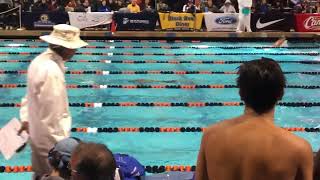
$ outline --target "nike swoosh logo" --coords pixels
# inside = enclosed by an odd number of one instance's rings
[[[256,28],[258,29],[262,29],[263,28],[271,25],[281,21],[285,19],[285,18],[272,21],[265,23],[261,23],[260,20],[262,18],[259,18],[256,24]]]

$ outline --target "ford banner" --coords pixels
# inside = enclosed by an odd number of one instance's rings
[[[289,32],[289,31],[294,29],[294,18],[292,13],[285,13],[277,11],[271,11],[269,12],[264,14],[256,13],[252,14],[251,17],[251,28],[253,32],[266,31],[280,31]]]
[[[237,26],[238,22],[238,14],[236,13],[205,13],[205,22],[207,30],[208,31],[236,31]]]
[[[296,27],[296,31],[301,32],[320,32],[320,15],[319,13],[317,14],[297,14],[295,15]]]

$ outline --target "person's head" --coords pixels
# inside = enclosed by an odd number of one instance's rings
[[[84,5],[86,7],[90,6],[90,4],[89,0],[84,0],[83,6]]]
[[[136,5],[137,4],[137,0],[133,0],[131,1],[132,5]]]
[[[207,1],[208,7],[212,7],[213,5],[213,1],[211,0],[209,0]]]
[[[50,35],[41,36],[40,39],[44,40],[45,42],[49,43],[49,48],[60,56],[61,56],[64,61],[68,60],[72,58],[76,51],[76,49],[80,48],[87,45],[87,43],[81,40],[80,37],[80,31],[78,28],[68,25],[64,24],[60,24],[54,26],[53,30]]]
[[[43,4],[46,4],[48,2],[45,0],[41,0],[42,5]]]
[[[224,5],[228,7],[229,6],[232,4],[230,0],[226,0],[224,4]]]
[[[76,53],[76,49],[69,49],[62,46],[51,44],[49,44],[49,49],[50,49],[62,57],[64,61],[65,60],[66,61],[71,59],[74,55]]]
[[[285,77],[278,63],[271,59],[264,58],[256,60],[249,61],[241,65],[238,71],[239,76],[237,80],[237,84],[239,87],[239,93],[246,106],[247,107],[252,109],[258,114],[262,114],[267,113],[274,109],[274,107],[278,101],[282,99],[284,92],[286,81]]]
[[[75,180],[113,180],[114,178],[116,168],[116,164],[112,153],[106,146],[102,144],[92,143],[80,143],[73,152],[71,158],[71,163],[72,179]]]
[[[106,6],[107,5],[107,1],[106,0],[102,0],[102,6]]]
[[[65,178],[63,179],[69,180],[71,176],[71,172],[69,168],[68,167],[70,162],[71,154],[80,142],[80,140],[76,138],[67,138],[62,140],[55,144],[55,146],[49,151],[48,156],[48,161],[53,170],[54,173],[58,173],[60,177]]]

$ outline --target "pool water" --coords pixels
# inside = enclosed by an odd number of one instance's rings
[[[263,56],[280,61],[320,61],[320,55],[290,55],[290,53],[319,53],[319,45],[312,42],[289,42],[289,48],[269,48],[273,42],[199,42],[195,43],[187,42],[172,43],[158,42],[108,42],[89,41],[90,46],[108,46],[108,48],[82,48],[77,52],[108,53],[149,53],[149,55],[114,55],[110,56],[77,54],[71,60],[106,60],[117,61],[121,60],[140,61],[147,60],[166,61],[170,60],[181,61],[247,61],[259,58]],[[240,115],[243,111],[244,106],[216,107],[110,107],[94,108],[70,107],[73,119],[73,127],[204,127],[217,122]],[[201,137],[201,133],[133,133],[73,133],[72,135],[83,140],[104,143],[114,152],[130,154],[135,157],[144,165],[195,165]],[[69,102],[223,102],[240,101],[237,88],[219,89],[132,89],[109,88],[105,89],[68,89]],[[171,74],[132,74],[84,75],[66,75],[67,84],[90,85],[94,84],[107,85],[193,85],[226,84],[235,85],[236,74],[187,74],[183,75]],[[206,64],[184,63],[179,64],[159,63],[130,64],[118,63],[101,63],[67,62],[66,67],[70,70],[138,71],[160,70],[165,71],[236,71],[239,64]],[[319,113],[320,107],[276,107],[276,124],[282,127],[317,127],[320,123]],[[283,100],[287,102],[318,102],[320,98],[320,91],[316,89],[295,89],[287,88]],[[0,41],[0,52],[42,52],[47,48],[33,48],[25,46],[47,46],[44,42],[22,41]],[[13,63],[1,62],[3,60],[31,60],[37,55],[0,54],[1,70],[26,70],[29,64],[23,62]],[[288,85],[320,86],[320,80],[319,75],[297,74],[286,74]],[[26,88],[0,89],[1,103],[11,102],[18,103],[25,94]],[[1,155],[0,165],[30,165],[30,147],[7,161]],[[281,63],[282,71],[320,71],[320,64]],[[26,84],[26,75],[21,74],[0,74],[0,84]],[[0,107],[1,127],[13,117],[19,117],[19,109]],[[297,134],[310,142],[314,151],[319,150],[318,133],[298,132]],[[23,173],[13,174],[1,173],[0,179],[26,179],[31,177],[31,173]],[[202,55],[175,56],[171,54],[200,54]],[[151,55],[150,53],[168,54],[171,56],[159,55]],[[206,55],[204,54],[223,53],[226,55]],[[260,53],[260,55],[246,55],[246,53]],[[228,55],[228,53],[239,53],[239,55]],[[158,48],[160,47],[175,47],[173,48]],[[133,48],[142,46],[145,48]]]

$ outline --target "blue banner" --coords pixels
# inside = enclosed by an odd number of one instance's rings
[[[68,14],[65,12],[60,12],[54,11],[56,12],[23,12],[22,15],[22,26],[26,28],[27,29],[52,29],[53,26],[57,24],[66,24],[69,19]]]

